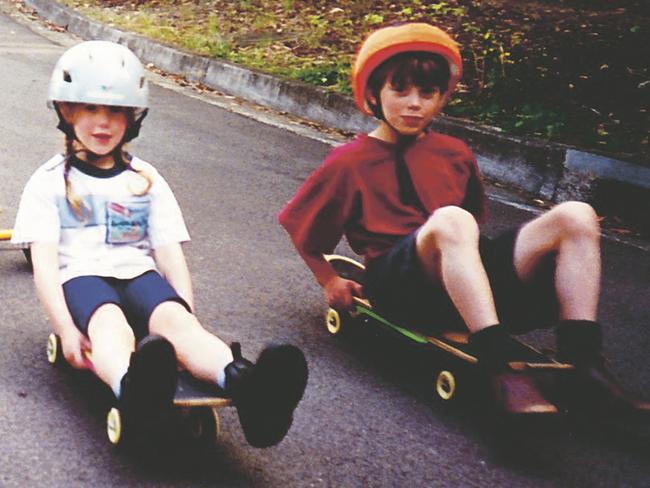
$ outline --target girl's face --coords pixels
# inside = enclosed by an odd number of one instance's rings
[[[384,119],[393,130],[404,136],[419,136],[444,106],[445,100],[439,89],[428,90],[411,84],[400,87],[395,87],[388,81],[382,88],[379,94]]]
[[[128,126],[128,120],[127,109],[121,107],[87,104],[73,104],[69,112],[69,122],[73,125],[76,136],[85,149],[100,156],[105,156],[110,154],[122,140]]]

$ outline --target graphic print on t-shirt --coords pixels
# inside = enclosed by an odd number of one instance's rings
[[[149,208],[148,201],[132,201],[128,202],[107,202],[106,207],[106,224],[107,228],[106,237],[106,242],[110,244],[126,244],[138,242],[146,237],[149,217]]]
[[[109,200],[104,197],[95,195],[83,197],[84,218],[80,220],[64,199],[58,207],[62,229],[77,229],[81,227],[106,226],[105,239],[106,244],[131,244],[139,242],[147,237],[150,211],[150,198],[146,196],[135,196],[122,200]]]

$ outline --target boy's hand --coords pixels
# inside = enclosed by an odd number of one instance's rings
[[[353,308],[353,297],[363,297],[363,290],[362,285],[354,281],[348,280],[337,276],[328,281],[324,287],[324,291],[328,305],[333,308],[340,310],[349,310]]]
[[[89,339],[79,331],[76,329],[71,329],[61,336],[61,344],[64,356],[68,363],[75,368],[80,369],[86,369],[87,365],[85,357],[85,351],[91,351],[91,345]]]

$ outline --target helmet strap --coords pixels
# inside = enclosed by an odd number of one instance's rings
[[[148,113],[148,109],[144,108],[134,119],[129,125],[119,146],[120,147],[124,144],[136,138],[139,134],[143,121]]]
[[[56,102],[54,102],[53,105],[58,117],[59,121],[57,127],[57,129],[61,130],[66,136],[72,139],[76,139],[72,125],[67,122],[64,117],[61,111],[59,104]]]
[[[376,90],[371,94],[374,99],[374,103],[370,102],[369,97],[366,97],[366,102],[375,117],[379,120],[385,121],[382,108],[381,103],[380,95],[381,89]]]

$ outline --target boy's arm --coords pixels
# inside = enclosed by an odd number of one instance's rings
[[[54,243],[46,243],[36,242],[31,244],[31,256],[34,273],[34,280],[37,294],[48,316],[54,331],[60,337],[64,355],[68,363],[77,368],[85,368],[84,351],[89,351],[91,347],[90,342],[77,328],[74,323],[67,306],[59,279],[58,258],[58,245]]]
[[[314,275],[318,283],[323,289],[328,305],[339,310],[350,310],[353,306],[353,296],[363,297],[363,293],[362,286],[358,283],[343,278],[338,275],[334,269],[326,260],[322,254],[317,255],[308,253],[300,248],[297,248],[300,255]]]
[[[324,291],[328,304],[334,308],[349,309],[353,306],[353,296],[362,296],[362,287],[357,283],[341,278],[325,259],[323,253],[332,252],[344,234],[344,227],[354,208],[357,195],[356,179],[351,168],[357,160],[348,155],[349,150],[344,146],[333,151],[319,168],[310,175],[283,209],[278,216],[278,220],[288,233],[299,254],[312,272]]]
[[[189,271],[182,247],[180,243],[170,243],[154,249],[154,257],[157,265],[162,275],[188,304],[191,310],[194,310],[193,290]]]

